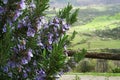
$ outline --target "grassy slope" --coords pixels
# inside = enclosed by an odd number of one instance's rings
[[[111,39],[107,40],[100,40],[102,39],[96,36],[93,36],[95,35],[91,32],[94,32],[96,30],[104,30],[108,28],[112,29],[118,27],[118,26],[120,23],[120,14],[115,14],[117,15],[109,16],[100,16],[95,18],[90,22],[86,24],[85,25],[72,27],[69,32],[70,33],[75,30],[75,31],[79,32],[78,33],[73,42],[73,44],[77,44],[73,47],[75,48],[72,47],[72,49],[84,48],[91,48],[89,49],[98,48],[120,48],[120,40],[115,40]],[[82,41],[86,41],[86,43],[80,44],[78,44]],[[82,35],[84,34],[82,33],[90,34],[91,36]],[[90,47],[89,46],[90,44]]]

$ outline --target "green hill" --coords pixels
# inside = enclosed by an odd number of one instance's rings
[[[92,21],[86,24],[85,25],[72,27],[69,32],[70,35],[72,31],[73,32],[74,30],[78,32],[78,33],[75,38],[72,42],[72,49],[86,48],[87,49],[103,48],[120,48],[120,35],[119,37],[120,31],[120,14],[117,14],[113,16],[102,16],[94,18]]]

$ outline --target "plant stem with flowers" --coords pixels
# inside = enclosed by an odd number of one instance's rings
[[[66,32],[75,21],[76,23],[77,17],[78,9],[71,13],[72,7],[70,4],[66,7],[64,9],[60,10],[56,17],[48,21],[47,20],[45,16],[45,10],[49,8],[49,0],[0,0],[0,32],[1,30],[0,37],[0,79],[3,80],[24,80],[28,79],[33,80],[54,80],[55,75],[59,74],[64,66],[66,61],[67,56],[65,53],[65,48],[69,41],[69,37],[66,33]]]

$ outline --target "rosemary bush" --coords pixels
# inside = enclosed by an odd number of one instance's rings
[[[49,0],[0,0],[0,51],[0,80],[54,80],[55,75],[60,73],[61,72],[64,65],[65,65],[67,56],[65,50],[66,52],[66,46],[71,42],[68,40],[72,40],[73,36],[69,37],[66,33],[66,32],[75,21],[76,23],[77,19],[78,10],[77,8],[74,12],[72,11],[71,13],[72,7],[70,4],[58,12],[55,17],[49,20],[47,19],[45,11],[49,8]]]

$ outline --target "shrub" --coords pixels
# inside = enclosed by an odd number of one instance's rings
[[[112,69],[112,72],[115,73],[120,73],[120,67],[116,67]]]
[[[73,23],[76,22],[77,18],[78,9],[71,13],[72,7],[69,3],[67,7],[64,7],[66,8],[60,10],[56,16],[50,20],[48,20],[45,16],[45,10],[49,8],[49,0],[0,0],[0,45],[0,80],[24,80],[28,79],[35,80],[53,80],[54,77],[61,72],[64,65],[67,57],[65,54],[66,46],[71,38],[66,34],[66,32]]]
[[[76,67],[75,70],[77,72],[87,72],[94,71],[95,66],[93,61],[83,60],[81,61],[80,62]]]

